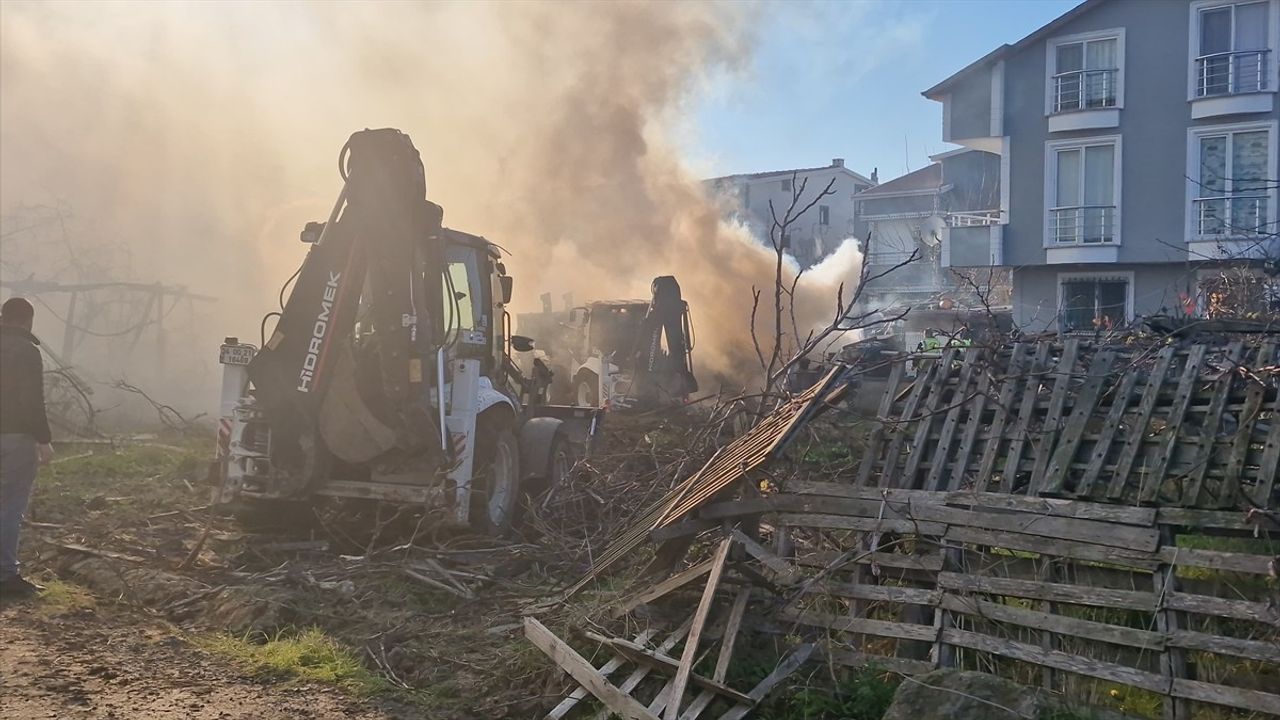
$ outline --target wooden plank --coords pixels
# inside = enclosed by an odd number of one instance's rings
[[[1160,507],[1157,512],[1157,520],[1158,524],[1184,527],[1190,530],[1211,528],[1233,530],[1244,532],[1280,532],[1280,524],[1260,513],[1250,516],[1238,511],[1223,511],[1168,507]],[[1280,424],[1274,422],[1273,427]]]
[[[1244,403],[1238,414],[1238,428],[1233,440],[1224,469],[1224,487],[1236,488],[1237,492],[1242,491],[1243,472],[1252,440],[1257,417],[1262,407],[1267,385],[1255,378],[1248,376]],[[1270,340],[1260,345],[1252,367],[1259,368],[1269,365],[1275,354],[1276,341]],[[1238,504],[1239,497],[1225,492],[1220,496],[1220,503],[1223,507]]]
[[[1154,569],[1158,563],[1154,554],[1129,551],[1081,542],[1059,540],[1014,533],[1004,533],[973,528],[952,526],[946,531],[945,539],[1007,549],[1065,557],[1080,560],[1105,563],[1146,570]]]
[[[993,416],[992,424],[987,434],[975,484],[975,488],[980,491],[986,490],[1003,442],[1006,423],[1012,412],[1018,388],[1023,382],[1022,370],[1029,347],[1022,343],[1015,343],[1011,351],[1007,374],[1000,382],[1000,391]],[[994,363],[991,372],[994,372]]]
[[[995,654],[1030,663],[1119,683],[1159,693],[1165,692],[1168,687],[1167,681],[1159,675],[1117,664],[1079,656],[1056,650],[1046,650],[1039,646],[991,637],[978,633],[955,629],[948,629],[943,631],[944,641],[958,646]]]
[[[1023,608],[1017,606],[947,593],[942,596],[941,606],[945,609],[1002,623],[1008,623],[1033,629],[1046,630],[1059,634],[1101,642],[1157,651],[1164,647],[1165,639],[1161,633],[1075,618]]]
[[[890,483],[895,487],[916,488],[922,483],[917,483],[917,473],[928,452],[931,429],[939,416],[957,352],[956,348],[945,348],[939,360],[934,361],[937,370],[931,383],[930,391],[916,422],[916,430],[913,442],[910,447],[907,461],[899,482]]]
[[[856,479],[856,485],[865,486],[869,484],[871,473],[883,449],[886,432],[885,420],[889,417],[904,371],[906,360],[897,360],[892,363],[885,393],[882,397],[877,416],[877,421],[866,446]]]
[[[874,654],[842,649],[829,649],[826,654],[832,662],[847,667],[858,668],[870,666],[883,668],[889,671],[907,675],[919,675],[935,670],[933,663],[927,661]]]
[[[1244,553],[1238,553],[1167,546],[1160,549],[1159,557],[1163,562],[1184,567],[1197,567],[1221,571],[1246,573],[1264,575],[1271,575],[1274,558],[1270,556]]]
[[[652,673],[652,668],[647,665],[638,665],[619,686],[620,691],[630,694]],[[656,651],[662,653],[666,653],[676,646],[687,634],[692,622],[692,616],[684,620],[680,626],[657,646]],[[592,716],[592,720],[609,720],[610,716],[608,708],[602,708]],[[651,709],[650,712],[657,714],[660,710]],[[657,707],[665,707],[664,704]]]
[[[1280,664],[1280,645],[1275,642],[1239,639],[1187,630],[1176,629],[1167,632],[1167,644],[1176,647],[1233,656],[1277,664]]]
[[[585,687],[579,685],[571,694],[567,696],[545,716],[545,720],[559,720],[569,713],[577,704],[590,693]],[[625,664],[625,660],[620,656],[616,656],[597,669],[598,673],[606,678]],[[647,642],[657,631],[648,629],[635,636],[634,642],[642,644]]]
[[[1062,416],[1066,398],[1074,376],[1080,341],[1076,336],[1066,340],[1053,377],[1053,386],[1047,411],[1038,433],[1038,440],[1032,472],[1027,492],[1031,496],[1038,495],[1054,450],[1055,442],[1064,437]]]
[[[1275,716],[1280,706],[1280,695],[1255,690],[1251,690],[1186,679],[1175,679],[1169,692],[1177,697],[1223,705]]]
[[[736,528],[733,532],[733,538],[743,547],[745,551],[768,569],[780,584],[788,585],[794,583],[798,578],[799,572],[795,565],[776,555]]]
[[[1144,502],[1155,502],[1159,497],[1166,473],[1175,450],[1179,445],[1181,427],[1192,398],[1201,380],[1200,372],[1208,347],[1202,344],[1192,345],[1172,403],[1165,418],[1167,424],[1163,432],[1164,438],[1156,454],[1155,463],[1143,477],[1139,499]]]
[[[1199,505],[1209,464],[1212,458],[1213,450],[1222,422],[1222,413],[1229,393],[1237,377],[1236,368],[1242,357],[1244,346],[1243,341],[1237,340],[1229,345],[1225,355],[1229,367],[1216,382],[1202,424],[1199,441],[1192,462],[1189,480],[1185,486],[1181,504],[1194,506]],[[1236,488],[1226,483],[1222,483],[1219,492],[1228,491],[1234,495]]]
[[[725,626],[715,668],[711,679],[721,684],[725,681],[735,646],[752,590],[750,587],[744,587],[736,596]],[[681,715],[680,720],[696,720],[706,708],[716,698],[716,693],[710,690],[703,690]],[[735,530],[735,536],[741,544],[743,536],[738,538],[740,531]]]
[[[904,503],[915,498],[932,499],[946,496],[943,494],[922,490],[913,490],[889,488],[863,488],[841,483],[795,479],[786,481],[784,489],[789,493],[800,495],[810,495],[867,500],[877,502],[884,501],[896,503]]]
[[[1179,592],[1165,592],[1164,607],[1171,609],[1207,615],[1253,621],[1280,628],[1280,609],[1264,602],[1227,599],[1203,595],[1198,595]]]
[[[857,583],[846,583],[822,580],[804,587],[803,592],[807,594],[825,594],[854,599],[922,605],[936,605],[941,597],[941,590]]]
[[[839,632],[845,632],[901,639],[933,642],[936,637],[936,631],[932,626],[908,623],[903,623],[809,611],[799,611],[785,608],[780,614],[783,619],[799,624],[823,628]]]
[[[1079,448],[1087,422],[1094,416],[1098,399],[1104,384],[1112,380],[1110,373],[1116,359],[1116,352],[1112,349],[1104,349],[1093,355],[1086,380],[1074,398],[1071,413],[1059,438],[1058,444],[1046,466],[1038,493],[1058,494],[1064,492],[1068,471]]]
[[[713,563],[701,600],[693,616],[693,620],[675,676],[670,697],[665,713],[666,720],[678,720],[680,707],[693,665],[697,657],[698,644],[724,568],[728,553],[734,541],[733,536],[726,536],[721,542],[712,561]]]
[[[943,534],[945,527],[942,523],[925,522],[912,520],[878,520],[874,518],[860,518],[820,514],[780,513],[777,517],[778,522],[784,525],[816,528],[839,529],[873,532],[911,533],[934,536]]]
[[[915,417],[919,403],[929,388],[937,372],[938,363],[930,363],[924,373],[917,375],[900,415],[894,418],[889,433],[891,437],[878,483],[878,487],[898,487],[896,470],[912,419]]]
[[[932,659],[938,668],[953,668],[959,664],[958,654],[955,647],[943,641],[943,631],[956,627],[956,617],[952,612],[943,607],[939,607],[934,611],[933,624],[935,635],[932,651]],[[959,572],[963,570],[964,549],[961,545],[945,540],[942,552],[944,559],[944,570],[951,572]]]
[[[810,643],[806,643],[795,650],[786,658],[767,676],[756,685],[748,694],[757,704],[777,686],[798,669],[813,655],[817,645]],[[740,705],[732,708],[720,716],[720,720],[741,720],[755,707]]]
[[[912,518],[955,526],[963,526],[1020,533],[1069,540],[1088,538],[1089,543],[1153,553],[1157,548],[1159,538],[1157,529],[1088,520],[1025,513],[1005,514],[966,510],[939,505],[912,501],[909,513]]]
[[[1123,497],[1131,469],[1147,434],[1150,420],[1167,373],[1174,356],[1174,346],[1166,346],[1159,353],[1145,385],[1135,420],[1127,426],[1126,441],[1121,450],[1107,493],[1108,497],[1115,499]]]
[[[614,686],[584,658],[552,633],[535,618],[527,616],[523,619],[526,638],[613,712],[627,720],[659,720],[637,701]]]
[[[686,585],[711,571],[712,561],[708,560],[685,569],[650,587],[638,592],[619,602],[611,612],[612,617],[620,617],[640,605],[648,603]]]
[[[712,679],[718,682],[724,682],[732,656],[733,652],[751,594],[751,587],[746,587],[738,592],[726,623],[716,666],[713,673]]]
[[[1156,508],[1137,507],[1064,499],[1040,497],[1035,498],[997,493],[953,492],[945,496],[945,504],[978,508],[994,508],[1050,516],[1101,521],[1145,527],[1154,526],[1156,519]]]
[[[1127,408],[1139,375],[1139,369],[1131,365],[1125,371],[1119,385],[1111,399],[1111,405],[1092,450],[1088,463],[1076,488],[1076,495],[1084,497],[1091,496],[1095,484],[1102,470]]]
[[[862,517],[885,517],[891,519],[904,519],[905,516],[892,507],[884,507],[882,499],[862,499],[819,497],[783,492],[762,497],[728,501],[707,506],[700,512],[703,517],[711,519],[726,519],[775,512],[816,513]]]
[[[848,564],[873,564],[888,568],[896,568],[914,570],[925,572],[942,570],[942,555],[934,553],[920,555],[914,554],[872,551],[852,552],[820,551],[794,557],[794,561],[797,565],[822,568],[831,567],[837,569]]]
[[[619,638],[608,638],[589,631],[586,636],[610,647],[635,662],[650,665],[664,674],[674,675],[680,669],[680,663],[676,659],[661,653],[656,653],[638,644]],[[748,696],[731,688],[716,680],[702,676],[696,673],[690,673],[689,682],[702,688],[728,698],[735,702],[752,702]]]
[[[1156,610],[1156,596],[1150,592],[1108,589],[1067,584],[991,577],[981,577],[944,571],[938,574],[938,586],[948,590],[985,593],[1092,606],[1151,611]]]
[[[1272,500],[1272,492],[1276,482],[1276,477],[1280,472],[1280,392],[1278,392],[1272,406],[1270,428],[1259,465],[1257,478],[1258,482],[1253,492],[1250,496],[1256,506],[1268,508],[1274,507]]]
[[[925,484],[926,490],[939,490],[961,413],[971,401],[968,397],[977,360],[981,353],[979,348],[970,347],[966,349],[961,373],[940,431],[938,443],[934,450]]]
[[[1045,341],[1038,345],[1035,357],[1026,380],[1026,386],[1022,391],[1019,410],[1013,436],[1002,472],[1000,491],[1008,493],[1013,492],[1018,471],[1024,449],[1029,439],[1030,421],[1035,412],[1037,398],[1041,384],[1041,375],[1044,371],[1051,345]]]
[[[964,485],[965,475],[977,441],[977,436],[983,425],[982,418],[991,388],[992,378],[991,374],[992,366],[987,360],[989,356],[985,354],[980,357],[985,362],[981,369],[976,391],[977,395],[968,411],[968,418],[952,468],[952,474],[946,489],[959,489]]]

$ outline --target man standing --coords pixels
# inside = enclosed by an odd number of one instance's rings
[[[31,597],[43,588],[22,578],[19,571],[18,546],[20,526],[29,501],[38,465],[46,464],[52,459],[51,436],[44,403],[42,358],[38,348],[39,340],[32,334],[34,307],[24,298],[12,297],[0,306],[0,600],[13,600]]]

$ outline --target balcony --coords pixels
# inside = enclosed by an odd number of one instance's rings
[[[1117,106],[1117,69],[1103,69],[1076,71],[1061,73],[1053,77],[1054,87],[1052,110],[1054,114],[1074,111],[1113,108]]]
[[[1270,50],[1250,50],[1216,53],[1196,58],[1196,98],[1224,95],[1262,92],[1268,90],[1268,59]]]
[[[1249,194],[1202,198],[1194,200],[1197,223],[1197,237],[1204,238],[1254,237],[1266,233],[1268,229],[1269,212],[1268,197],[1264,194]]]
[[[1114,232],[1115,206],[1090,205],[1092,206],[1059,207],[1050,209],[1050,237],[1054,245],[1065,245],[1109,244],[1114,242]]]
[[[1119,69],[1098,69],[1059,73],[1051,78],[1048,119],[1048,132],[1062,132],[1119,126]]]
[[[1274,87],[1272,87],[1270,49],[1215,53],[1198,57],[1194,60],[1194,74],[1192,102],[1192,118],[1197,119],[1236,114],[1272,112]]]

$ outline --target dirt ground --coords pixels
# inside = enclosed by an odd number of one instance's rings
[[[16,719],[146,718],[203,720],[264,719],[389,719],[401,716],[373,707],[334,688],[305,683],[267,680],[247,674],[226,660],[195,647],[181,633],[153,619],[119,605],[50,613],[39,600],[0,609],[0,716]]]

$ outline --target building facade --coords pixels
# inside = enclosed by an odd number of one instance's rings
[[[999,221],[988,228],[948,233],[943,263],[958,266],[982,260],[1012,268],[1014,324],[1030,330],[1081,331],[1122,325],[1148,314],[1196,312],[1205,282],[1220,274],[1222,266],[1277,259],[1277,159],[1280,71],[1280,0],[1088,0],[1015,44],[1002,46],[923,93],[943,105],[943,140],[999,156]]]
[[[842,158],[835,158],[829,166],[733,175],[715,178],[706,181],[711,190],[721,198],[735,215],[765,244],[769,242],[774,225],[770,202],[780,220],[791,204],[795,193],[803,185],[803,193],[798,202],[798,208],[803,208],[831,183],[831,194],[820,199],[812,208],[795,218],[783,240],[790,253],[802,267],[810,267],[835,250],[848,237],[862,237],[866,229],[857,216],[854,195],[875,185],[875,171],[870,179],[847,168]]]
[[[863,300],[872,308],[894,309],[956,303],[967,306],[984,301],[973,294],[969,280],[984,285],[999,278],[990,272],[992,263],[986,253],[952,258],[951,247],[977,245],[951,242],[952,234],[990,237],[991,227],[1000,223],[1000,155],[964,148],[931,157],[932,164],[864,191],[857,196],[858,216],[867,228],[865,255],[869,278]],[[1007,302],[1007,293],[996,292],[992,297],[998,305]]]

